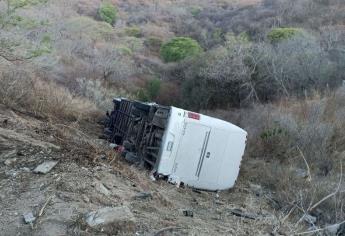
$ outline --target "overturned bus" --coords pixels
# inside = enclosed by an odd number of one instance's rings
[[[170,106],[163,106],[153,103],[145,103],[121,98],[113,99],[114,109],[107,117],[105,134],[109,141],[124,148],[123,154],[128,161],[140,163],[149,166],[157,177],[166,177],[170,183],[187,185],[198,189],[211,190],[221,190],[233,187],[238,176],[240,166],[245,147],[247,133],[242,129],[228,122],[197,113]]]

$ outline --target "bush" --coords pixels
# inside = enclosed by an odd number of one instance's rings
[[[104,22],[99,22],[88,17],[82,16],[78,17],[74,17],[67,20],[66,25],[66,33],[72,37],[78,37],[78,40],[80,40],[80,37],[88,39],[95,40],[103,39],[108,40],[113,38],[113,28],[108,24]]]
[[[202,11],[203,9],[201,7],[197,6],[192,6],[194,7],[191,7],[190,11],[193,17],[195,17],[199,16],[199,15]]]
[[[294,37],[302,34],[302,30],[298,28],[274,28],[269,32],[267,36],[271,43],[277,43]]]
[[[10,108],[23,111],[28,112],[40,117],[55,119],[72,120],[77,120],[81,118],[91,118],[98,113],[96,106],[88,100],[84,98],[73,96],[70,91],[65,88],[60,86],[53,82],[45,81],[32,77],[29,73],[20,70],[16,68],[7,72],[0,73],[0,104],[3,104]]]
[[[159,94],[161,86],[161,81],[158,79],[152,79],[148,81],[145,87],[138,90],[138,94],[137,95],[138,99],[142,101],[152,101],[156,99]]]
[[[99,15],[102,20],[110,24],[111,24],[115,23],[117,16],[117,8],[110,3],[106,2],[104,3],[102,3],[99,9]]]
[[[125,32],[127,36],[140,38],[142,35],[141,29],[138,27],[134,26],[132,27],[127,27],[125,30]]]
[[[176,62],[184,59],[187,57],[192,57],[197,55],[201,53],[202,52],[202,48],[200,46],[198,42],[190,38],[184,37],[177,37],[175,38],[174,38],[168,42],[162,45],[160,52],[161,56],[165,62]]]

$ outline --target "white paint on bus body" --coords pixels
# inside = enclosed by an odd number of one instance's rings
[[[156,173],[169,177],[170,181],[178,184],[182,182],[186,185],[199,189],[212,190],[221,190],[233,187],[238,176],[241,162],[246,143],[247,132],[240,128],[228,122],[218,119],[177,108],[171,107],[168,123],[163,137],[158,160],[155,167]]]

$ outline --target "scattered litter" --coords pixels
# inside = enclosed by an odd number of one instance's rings
[[[194,215],[193,211],[189,210],[184,210],[183,212],[184,216],[189,217],[193,217]]]
[[[152,198],[152,194],[148,192],[142,192],[138,194],[134,197],[134,198],[138,200],[142,200],[149,199],[151,200]]]
[[[30,169],[26,167],[23,167],[19,169],[25,172],[30,172],[31,170]]]
[[[45,161],[34,169],[34,173],[46,174],[47,173],[53,169],[56,165],[59,162],[57,161]]]
[[[25,223],[28,224],[32,224],[36,219],[36,217],[34,217],[32,212],[27,213],[23,214],[24,220]]]
[[[309,176],[307,171],[302,169],[296,169],[295,171],[296,177],[301,178],[307,178]]]
[[[244,212],[240,209],[232,209],[231,208],[230,213],[236,216],[248,219],[252,219],[253,220],[257,219],[258,216],[255,214],[246,213]]]

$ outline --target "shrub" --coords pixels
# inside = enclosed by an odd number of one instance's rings
[[[201,7],[197,6],[192,6],[194,7],[191,7],[190,11],[193,17],[197,17],[201,12],[203,9]]]
[[[294,37],[302,34],[302,30],[298,28],[274,28],[269,32],[267,36],[271,43],[277,43]]]
[[[78,39],[83,38],[88,38],[94,40],[102,39],[106,39],[107,40],[112,38],[113,36],[113,28],[108,24],[104,22],[100,22],[96,21],[91,18],[83,16],[79,16],[81,17],[74,17],[67,20],[66,25],[66,30],[68,34],[72,37],[78,37]]]
[[[41,56],[45,54],[48,54],[52,52],[52,49],[51,40],[50,36],[46,34],[47,35],[44,35],[40,43],[35,49],[29,50],[28,57],[29,58],[33,58]]]
[[[156,99],[159,94],[161,86],[161,81],[158,79],[152,79],[148,81],[145,87],[138,90],[137,96],[139,100],[144,101],[152,101]]]
[[[53,82],[45,81],[39,80],[41,79],[31,77],[30,73],[21,70],[15,69],[0,73],[0,103],[14,109],[32,113],[38,116],[46,118],[70,120],[76,120],[82,118],[91,118],[98,112],[96,106],[88,100],[83,98],[74,96],[65,88],[60,86]]]
[[[102,20],[110,24],[111,24],[115,23],[117,16],[117,8],[113,5],[111,3],[105,2],[103,3],[102,3],[99,9],[99,15]]]
[[[192,57],[197,55],[201,53],[202,49],[197,41],[187,37],[178,37],[174,38],[168,42],[162,45],[160,52],[161,56],[165,62],[176,62],[184,59],[187,57]]]
[[[133,53],[131,49],[125,46],[120,45],[116,47],[116,50],[122,55],[127,56],[131,56]]]
[[[135,26],[131,27],[127,27],[125,30],[126,35],[133,37],[135,37],[140,38],[142,35],[141,29],[138,27]]]

